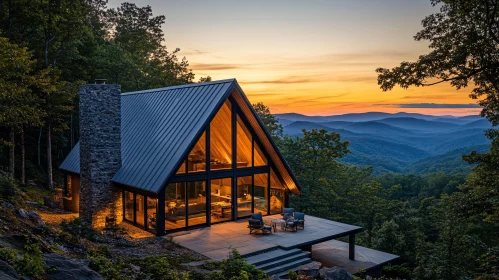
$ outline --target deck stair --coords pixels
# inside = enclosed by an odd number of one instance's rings
[[[285,250],[281,249],[274,250],[255,255],[250,256],[244,258],[248,263],[254,265],[259,269],[264,271],[268,276],[275,275],[282,276],[286,274],[289,270],[293,270],[300,266],[311,262],[310,252],[303,251],[298,249]]]

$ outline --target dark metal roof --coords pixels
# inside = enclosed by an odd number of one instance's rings
[[[80,172],[80,155],[79,157],[80,144],[78,141],[71,151],[67,156],[63,162],[59,167],[61,169],[70,172],[79,174]]]
[[[192,144],[202,132],[205,126],[221,105],[236,88],[240,89],[235,79],[206,83],[192,84],[121,94],[121,110],[122,166],[112,180],[117,183],[155,193],[159,193],[169,177],[173,175],[182,158]],[[77,143],[61,165],[60,169],[75,173],[80,173],[79,143]],[[282,173],[285,168],[287,172],[292,173],[284,161],[280,172]],[[274,145],[275,152],[279,153]],[[250,103],[246,100],[246,105]],[[263,126],[260,121],[259,125]]]

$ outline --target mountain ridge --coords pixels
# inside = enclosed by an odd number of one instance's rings
[[[393,114],[377,112],[358,113],[335,116],[309,116],[298,114],[281,114],[276,116],[278,120],[283,126],[284,133],[293,136],[302,136],[302,129],[323,129],[340,133],[342,140],[349,140],[351,153],[345,156],[341,161],[348,164],[374,166],[375,173],[390,172],[396,172],[400,173],[417,172],[418,167],[423,172],[437,169],[437,165],[446,172],[454,172],[441,163],[440,157],[448,159],[456,169],[466,173],[470,170],[459,161],[460,155],[455,154],[464,151],[468,151],[470,147],[486,147],[491,141],[485,137],[485,130],[493,127],[486,119],[473,115],[461,117],[453,116],[437,116],[409,113],[401,113]],[[425,164],[431,166],[425,168]],[[412,169],[408,167],[415,165]]]

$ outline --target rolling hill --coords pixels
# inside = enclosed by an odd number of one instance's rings
[[[335,116],[308,116],[297,114],[281,114],[276,116],[283,126],[285,134],[296,136],[302,135],[302,129],[322,128],[340,133],[343,140],[349,140],[351,153],[341,160],[343,163],[365,166],[369,165],[374,167],[376,173],[384,172],[415,173],[421,174],[441,170],[448,173],[463,172],[468,172],[471,168],[461,160],[461,155],[477,149],[483,153],[491,141],[484,136],[484,131],[492,127],[486,119],[475,116],[456,117],[450,116],[435,116],[407,113],[388,114],[388,113],[371,112],[362,114],[350,114]]]

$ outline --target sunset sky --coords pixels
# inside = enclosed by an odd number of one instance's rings
[[[217,0],[141,0],[133,2],[140,6],[151,5],[155,15],[166,15],[166,23],[163,28],[166,39],[165,44],[171,51],[179,46],[181,56],[186,56],[197,78],[209,75],[215,80],[236,78],[241,85],[251,102],[263,102],[270,107],[273,113],[295,112],[310,115],[332,115],[348,113],[373,111],[386,112],[416,112],[437,115],[462,115],[477,114],[480,110],[468,96],[470,88],[458,91],[446,85],[405,90],[397,88],[389,92],[382,92],[377,85],[376,67],[394,67],[401,61],[415,61],[419,54],[428,53],[427,42],[414,42],[413,37],[421,28],[421,20],[427,15],[436,12],[439,8],[432,7],[429,0],[266,0],[239,1]],[[123,1],[110,0],[108,7],[115,7]]]

